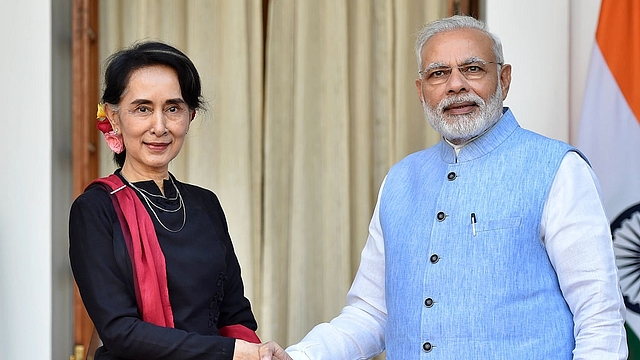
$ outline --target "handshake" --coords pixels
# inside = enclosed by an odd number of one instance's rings
[[[293,360],[284,350],[280,345],[272,341],[260,344],[255,344],[247,342],[243,340],[236,340],[233,360]]]

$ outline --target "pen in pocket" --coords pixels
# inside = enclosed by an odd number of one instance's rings
[[[471,213],[471,221],[473,236],[476,236],[476,217],[475,213]]]

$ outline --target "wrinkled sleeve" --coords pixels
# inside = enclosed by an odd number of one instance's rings
[[[625,306],[619,286],[612,240],[607,219],[602,204],[598,182],[589,165],[576,152],[570,152],[564,158],[554,181],[544,209],[541,225],[541,235],[551,262],[555,269],[563,295],[573,314],[575,342],[574,359],[627,359],[626,333],[624,327]]]
[[[379,219],[379,196],[369,227],[369,235],[361,255],[361,262],[352,285],[347,295],[346,305],[338,316],[329,322],[320,324],[315,327],[297,344],[293,345],[286,349],[287,353],[295,360],[339,359],[343,360],[368,359],[380,354],[384,349],[384,333],[387,316],[385,297],[385,269],[383,236]]]

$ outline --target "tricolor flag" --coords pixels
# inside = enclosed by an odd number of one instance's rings
[[[589,159],[600,182],[606,211],[610,221],[622,292],[627,306],[627,326],[629,349],[629,359],[640,359],[640,344],[637,339],[640,334],[640,0],[602,0],[596,36],[596,42],[591,55],[578,141],[578,146]]]

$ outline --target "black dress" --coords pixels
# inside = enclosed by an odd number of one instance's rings
[[[174,360],[201,359],[232,359],[235,339],[220,336],[218,329],[228,325],[241,324],[255,331],[257,327],[249,302],[245,297],[239,266],[228,231],[226,220],[219,201],[213,192],[199,187],[172,180],[164,181],[165,197],[149,197],[163,209],[176,209],[176,185],[182,197],[186,213],[186,222],[179,232],[171,232],[164,228],[149,210],[149,205],[145,204],[152,220],[166,261],[168,289],[176,328],[165,328],[142,321],[137,307],[131,264],[118,218],[108,192],[101,185],[93,185],[77,198],[71,207],[69,231],[70,245],[69,252],[71,265],[82,299],[104,345],[97,353],[96,359],[170,359]],[[153,208],[166,228],[176,231],[183,223],[183,211],[167,212]],[[134,183],[136,187],[157,195],[162,194],[153,180]],[[138,197],[145,203],[138,192]]]

